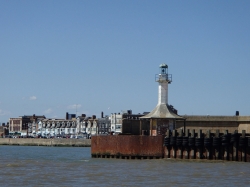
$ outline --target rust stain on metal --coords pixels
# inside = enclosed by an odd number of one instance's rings
[[[113,155],[134,156],[144,156],[163,157],[163,136],[149,136],[129,135],[123,135],[119,136],[93,136],[91,139],[91,154],[98,155]]]

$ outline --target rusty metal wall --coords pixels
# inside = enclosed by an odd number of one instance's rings
[[[163,158],[164,154],[163,140],[164,136],[150,136],[128,135],[113,135],[115,136],[109,135],[111,136],[92,136],[91,141],[91,152],[92,156],[95,155],[107,155],[134,156],[142,156],[159,157]]]

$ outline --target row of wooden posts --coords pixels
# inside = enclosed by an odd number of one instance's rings
[[[237,161],[250,162],[250,135],[243,130],[242,133],[238,133],[238,130],[233,133],[228,133],[228,130],[225,130],[222,134],[218,129],[214,134],[209,131],[203,132],[200,130],[196,131],[187,129],[184,133],[181,128],[180,130],[167,131],[164,140],[164,158],[191,159],[197,159],[220,160]]]

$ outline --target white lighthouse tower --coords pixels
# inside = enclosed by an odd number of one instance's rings
[[[139,118],[142,119],[150,119],[150,135],[155,136],[161,134],[165,134],[165,131],[169,129],[175,129],[175,126],[176,120],[183,120],[185,119],[177,114],[177,110],[174,109],[173,106],[168,104],[168,86],[172,81],[172,75],[168,73],[168,66],[165,64],[160,64],[159,69],[160,67],[160,73],[155,75],[155,81],[158,82],[158,103],[156,107],[148,114],[142,117]]]
[[[170,74],[168,74],[168,66],[165,64],[160,64],[160,74],[156,74],[155,80],[157,81],[155,82],[159,82],[158,100],[158,105],[161,104],[168,104],[168,83],[169,85],[172,81],[172,75]]]

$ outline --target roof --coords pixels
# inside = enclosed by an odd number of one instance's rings
[[[187,123],[189,121],[219,121],[230,122],[228,121],[235,122],[249,122],[250,120],[250,116],[223,116],[207,115],[184,115],[182,116],[186,119]]]
[[[158,104],[154,109],[153,111],[152,111],[148,114],[142,117],[140,117],[141,119],[150,118],[155,118],[162,119],[160,118],[171,119],[179,119],[183,120],[186,119],[180,116],[175,113],[174,112],[170,106],[166,104]]]
[[[161,63],[159,67],[162,68],[168,68],[168,64],[167,66],[164,62],[162,65]]]
[[[24,115],[19,117],[26,118],[34,118],[32,117],[39,118],[47,118],[43,115]]]

